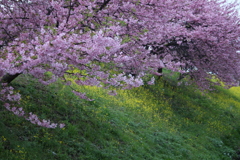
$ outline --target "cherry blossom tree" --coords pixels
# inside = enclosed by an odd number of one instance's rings
[[[64,127],[63,123],[59,125],[46,120],[39,120],[37,116],[31,113],[27,114],[21,108],[11,105],[12,100],[19,103],[15,105],[20,106],[20,94],[16,94],[11,86],[11,81],[21,74],[32,75],[42,83],[47,85],[61,79],[64,84],[69,86],[72,82],[67,77],[74,77],[75,84],[82,85],[103,86],[107,88],[111,86],[126,89],[143,85],[143,77],[147,75],[162,75],[159,71],[163,68],[182,73],[187,73],[194,79],[199,86],[205,89],[209,87],[209,79],[214,75],[228,86],[235,86],[239,80],[240,71],[239,67],[240,59],[238,51],[240,47],[239,37],[240,33],[239,16],[236,10],[237,3],[229,4],[225,1],[215,0],[134,0],[130,1],[122,0],[41,0],[0,0],[0,73],[2,88],[0,100],[4,102],[4,106],[15,114],[23,117],[33,123],[45,127]],[[73,92],[81,98],[91,100],[83,93],[76,91],[73,87]],[[148,83],[154,84],[154,77]]]

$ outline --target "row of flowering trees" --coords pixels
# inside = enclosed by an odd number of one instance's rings
[[[208,79],[215,75],[228,86],[235,86],[239,80],[240,68],[240,58],[237,52],[240,48],[240,21],[236,9],[237,3],[226,4],[225,1],[215,0],[129,0],[42,0],[0,0],[0,74],[2,87],[0,100],[4,102],[4,106],[15,114],[24,117],[32,123],[45,127],[56,128],[57,124],[44,120],[39,120],[37,116],[31,113],[26,114],[20,106],[20,94],[16,94],[10,84],[19,74],[30,74],[42,83],[47,85],[54,82],[60,78],[64,84],[68,85],[72,83],[65,78],[69,75],[74,76],[76,84],[83,85],[102,86],[107,87],[112,86],[124,89],[129,89],[133,87],[138,87],[144,84],[142,77],[146,75],[162,75],[159,71],[163,68],[182,73],[187,72],[200,87],[207,89],[210,83]],[[90,100],[84,93],[73,91],[78,97]],[[17,106],[12,106],[12,101],[18,102]],[[147,83],[154,84],[154,77]],[[57,126],[63,127],[65,125],[61,124]]]

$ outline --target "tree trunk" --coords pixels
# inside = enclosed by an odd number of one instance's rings
[[[158,71],[157,72],[161,74],[163,73],[163,68],[158,68]],[[162,75],[159,75],[158,77],[159,81],[162,77]]]
[[[2,83],[8,83],[9,84],[10,83],[21,74],[23,73],[17,73],[13,75],[8,74],[4,75],[0,81]]]
[[[158,73],[161,73],[162,75],[163,69],[164,68],[158,68]]]

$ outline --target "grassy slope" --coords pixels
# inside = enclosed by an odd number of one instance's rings
[[[56,84],[46,87],[39,84],[26,77],[20,77],[14,84],[23,96],[22,103],[26,111],[37,113],[42,118],[50,119],[56,122],[64,122],[67,126],[62,129],[49,129],[38,127],[24,120],[13,115],[2,107],[0,109],[0,160],[18,160],[23,159],[38,160],[48,160],[52,159],[65,160],[71,159],[75,160],[105,160],[124,159],[128,160],[132,159],[137,160],[145,159],[154,160],[214,160],[239,158],[236,153],[240,147],[240,98],[238,95],[238,88],[227,90],[218,87],[216,91],[203,95],[192,86],[187,86],[175,87],[174,82],[164,84],[161,80],[155,86],[146,86],[126,91],[119,91],[118,96],[111,96],[107,94],[105,90],[99,88],[83,86],[77,89],[87,92],[90,97],[95,99],[95,101],[90,102],[79,99],[71,93],[69,88]]]

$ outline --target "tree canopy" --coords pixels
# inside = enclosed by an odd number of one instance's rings
[[[17,115],[22,116],[31,122],[41,126],[53,128],[58,125],[45,120],[39,120],[36,115],[31,113],[27,116],[22,109],[11,105],[11,101],[16,101],[20,103],[20,95],[13,92],[10,82],[21,74],[28,74],[33,76],[46,86],[60,78],[65,85],[73,83],[65,77],[74,76],[75,83],[82,85],[103,86],[107,88],[111,86],[126,89],[143,85],[143,77],[147,75],[162,75],[158,71],[163,68],[182,73],[186,73],[202,88],[207,89],[213,75],[227,86],[238,85],[240,73],[240,56],[238,50],[240,50],[240,18],[236,9],[237,3],[226,4],[226,1],[214,0],[136,0],[129,1],[121,0],[41,0],[0,0],[0,74],[2,87],[1,98],[6,108]],[[78,97],[90,100],[84,93],[73,91]],[[147,82],[153,84],[154,78]]]

